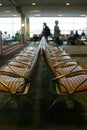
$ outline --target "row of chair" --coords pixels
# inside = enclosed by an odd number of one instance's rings
[[[83,69],[79,64],[79,62],[74,59],[72,59],[70,55],[65,52],[65,50],[63,50],[59,47],[57,47],[51,40],[51,42],[47,44],[46,40],[43,38],[42,38],[39,45],[34,45],[32,46],[31,44],[27,47],[23,49],[20,53],[15,55],[11,60],[9,60],[7,64],[0,69],[0,92],[9,93],[11,94],[10,98],[6,101],[11,100],[19,95],[24,95],[28,94],[29,88],[30,88],[31,76],[34,70],[40,55],[40,52],[42,52],[44,58],[54,77],[53,80],[52,78],[54,84],[53,87],[53,91],[55,88],[55,92],[58,96],[58,98],[50,105],[49,110],[51,109],[54,104],[58,101],[60,96],[64,96],[67,101],[66,103],[68,108],[72,108],[74,106],[73,97],[75,93],[79,93],[85,91],[87,91],[87,70]]]
[[[79,93],[85,91],[87,91],[87,70],[82,68],[79,64],[79,63],[76,59],[72,59],[70,55],[65,52],[65,50],[60,49],[60,46],[59,48],[55,46],[56,45],[52,42],[48,44],[43,44],[43,55],[46,62],[48,66],[53,74],[54,78],[52,79],[54,84],[53,87],[54,87],[53,90],[55,89],[55,92],[58,96],[58,98],[50,105],[49,110],[53,107],[56,102],[60,99],[59,97],[63,97],[63,95],[65,100],[66,98],[66,104],[68,108],[73,108],[75,104],[74,99],[74,94]]]
[[[23,49],[20,53],[15,55],[12,59],[9,60],[7,64],[3,66],[0,70],[0,92],[2,92],[10,94],[9,100],[8,98],[5,102],[8,103],[6,102],[14,100],[15,103],[13,103],[13,107],[16,107],[17,105],[17,103],[14,98],[15,96],[17,100],[17,96],[20,95],[24,95],[28,94],[29,89],[31,84],[30,85],[31,80],[31,76],[35,68],[37,61],[39,57],[40,51],[40,46],[38,45],[33,45],[29,44],[26,48]],[[3,104],[5,104],[4,102],[1,107],[2,109]]]

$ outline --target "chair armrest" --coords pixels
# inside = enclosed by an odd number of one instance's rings
[[[4,82],[0,81],[0,82],[8,91],[9,92],[11,93],[10,89],[8,87]]]
[[[83,69],[81,70],[76,71],[69,73],[70,74],[66,75],[66,78],[75,76],[80,75],[86,75],[87,73],[87,69]]]
[[[9,66],[15,66],[20,68],[30,68],[32,66],[28,64],[26,64],[24,62],[21,62],[21,61],[16,61],[16,60],[13,60],[13,61],[8,62],[8,64]],[[14,62],[14,63],[11,63]],[[15,64],[16,63],[16,64]]]
[[[84,69],[80,70],[69,73],[59,76],[55,78],[53,78],[54,83],[55,82],[59,80],[59,79],[65,77],[66,78],[75,76],[85,74],[87,74],[87,69]]]
[[[28,77],[26,77],[17,73],[12,67],[13,66],[8,65],[8,66],[12,71],[12,73],[14,73],[19,76],[23,78],[27,81],[29,82],[30,81],[31,81],[32,80]],[[28,80],[29,80],[29,81],[28,81]]]
[[[31,55],[27,54],[29,55],[26,55],[22,54],[24,55],[20,54],[16,54],[15,57],[18,56],[26,57],[27,58],[32,58],[28,56],[33,56]]]
[[[15,73],[2,70],[0,70],[0,75],[5,75],[15,77],[21,77],[21,76]]]
[[[71,55],[67,53],[59,53],[61,54],[57,55],[58,57],[69,56]]]
[[[60,54],[62,52],[55,51],[49,54],[52,54],[50,55],[55,54]]]
[[[50,57],[51,60],[57,59],[57,57]]]
[[[57,67],[61,65],[61,68],[63,68],[66,63],[71,62],[76,62],[77,65],[79,65],[79,62],[75,59],[69,59],[64,61],[63,61],[59,63],[59,62],[53,65],[55,67]],[[68,65],[67,64],[67,66],[68,66]]]
[[[23,76],[14,71],[11,66],[8,65],[8,67],[9,67],[11,71],[0,70],[0,75],[7,75],[8,76],[20,78],[20,77],[24,78],[26,82],[30,82],[31,80],[31,79]]]
[[[13,61],[24,64],[25,65],[29,67],[31,67],[31,64],[30,66],[28,62],[19,61],[15,59],[13,59]]]

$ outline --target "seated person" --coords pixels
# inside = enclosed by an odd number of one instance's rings
[[[67,45],[71,45],[69,44],[74,45],[75,44],[74,39],[74,32],[72,31],[70,31],[70,34],[68,40]]]
[[[86,35],[84,31],[81,33],[81,40],[85,41],[86,39]]]
[[[74,35],[75,40],[79,38],[80,38],[80,34],[79,36],[77,29]]]

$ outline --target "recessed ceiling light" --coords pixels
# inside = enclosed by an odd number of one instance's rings
[[[11,12],[12,11],[8,10],[7,11],[3,11],[7,13]]]
[[[34,16],[39,17],[40,17],[40,14],[37,14]]]
[[[34,10],[30,11],[30,13],[37,13],[41,11],[38,10]]]
[[[18,15],[15,14],[12,16],[16,17]]]
[[[79,15],[82,17],[83,17],[87,16],[84,14]]]
[[[36,3],[32,3],[32,5],[36,5]]]
[[[70,3],[66,3],[67,6],[71,4]]]
[[[63,14],[59,14],[56,16],[61,16],[59,17],[63,16]]]
[[[0,4],[1,7],[3,5],[1,4]]]

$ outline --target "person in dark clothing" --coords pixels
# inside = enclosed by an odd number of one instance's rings
[[[85,32],[83,31],[81,34],[81,36],[85,36]]]
[[[79,36],[77,29],[74,35],[74,39],[77,40],[75,39],[80,38],[80,34]]]
[[[47,42],[48,42],[48,36],[50,36],[51,32],[50,34],[50,29],[45,22],[44,24],[43,22],[43,32],[42,30],[43,34],[43,37],[44,35]]]

